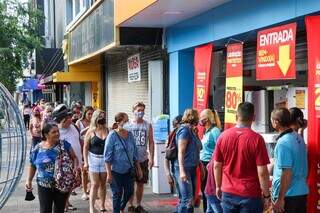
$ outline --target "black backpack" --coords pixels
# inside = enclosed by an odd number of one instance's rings
[[[165,154],[165,158],[170,161],[177,159],[178,155],[178,153],[176,141],[176,133],[178,129],[179,128],[177,128],[172,131],[174,132],[171,132],[168,139],[168,143],[166,147]]]

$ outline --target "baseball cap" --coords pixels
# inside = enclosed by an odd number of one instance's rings
[[[68,108],[65,104],[60,104],[56,106],[52,113],[53,120],[57,122],[58,123],[59,123],[65,118],[71,115],[72,115],[72,114]]]

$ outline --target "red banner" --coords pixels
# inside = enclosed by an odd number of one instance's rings
[[[305,18],[307,32],[308,54],[308,144],[307,142],[308,150],[308,169],[309,173],[308,178],[309,188],[310,192],[308,198],[308,213],[313,213],[320,212],[320,26],[320,16],[311,16]]]
[[[258,32],[257,43],[256,71],[256,76],[257,80],[267,80],[290,79],[296,79],[295,56],[296,28],[296,23],[291,23],[293,24],[289,24],[264,30]]]
[[[194,65],[195,70],[194,77],[194,91],[193,104],[193,108],[198,110],[199,114],[202,110],[208,108],[208,100],[210,92],[211,73],[212,53],[213,49],[213,45],[212,44],[209,44],[198,47],[195,48]],[[199,136],[202,137],[203,131],[203,129],[199,128]]]
[[[236,44],[231,44],[227,46],[226,74],[226,80],[225,103],[225,129],[232,127],[236,124],[236,116],[237,106],[242,102],[243,90],[243,45],[240,43]]]

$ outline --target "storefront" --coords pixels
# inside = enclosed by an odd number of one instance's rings
[[[105,107],[103,89],[105,83],[104,76],[104,53],[111,48],[116,46],[115,37],[116,37],[114,25],[114,4],[113,0],[106,0],[102,1],[98,1],[91,6],[86,12],[67,29],[67,44],[64,49],[65,57],[68,63],[68,72],[58,72],[53,74],[53,82],[68,83],[68,96],[69,102],[79,100],[83,102],[84,104],[94,106],[92,107],[102,109]]]
[[[311,15],[317,15],[320,10],[320,3],[316,1],[259,1],[259,4],[252,4],[252,1],[231,1],[190,19],[166,28],[166,41],[169,54],[170,65],[169,69],[170,77],[170,117],[183,113],[184,109],[194,106],[194,99],[204,94],[208,96],[208,107],[213,107],[219,111],[221,120],[227,119],[225,123],[230,123],[230,117],[224,115],[235,113],[237,103],[243,100],[250,101],[255,104],[257,117],[253,129],[263,134],[267,142],[274,141],[273,129],[270,124],[270,113],[276,106],[297,107],[302,109],[306,118],[308,118],[308,134],[305,138],[308,144],[309,158],[309,167],[310,175],[309,182],[310,186],[309,207],[308,212],[317,212],[320,207],[319,202],[320,198],[318,193],[319,179],[317,172],[319,172],[318,161],[320,139],[320,119],[316,116],[317,110],[317,81],[316,67],[317,61],[310,65],[310,58],[311,46],[307,38],[305,17]],[[207,54],[213,64],[208,66],[213,75],[206,91],[202,92],[203,85],[195,85],[199,78],[196,65],[199,49],[213,45],[211,55]],[[231,44],[237,44],[241,46],[241,68],[243,68],[240,81],[231,80],[232,76],[227,76],[227,59],[228,53],[227,48]],[[280,73],[273,75],[275,66]],[[228,96],[231,90],[235,96]],[[275,146],[270,144],[270,151]],[[278,44],[272,47],[272,43]]]
[[[132,105],[138,101],[142,101],[146,106],[146,111],[145,119],[150,120],[152,119],[154,111],[152,112],[152,106],[160,108],[160,114],[163,108],[163,90],[165,83],[165,79],[157,77],[166,75],[166,63],[165,58],[166,54],[165,51],[160,48],[155,48],[148,50],[131,50],[115,55],[107,55],[107,85],[106,83],[108,109],[107,107],[108,123],[110,126],[114,121],[115,114],[119,112],[126,112],[131,119],[132,113]],[[152,90],[158,99],[156,102],[151,100],[151,94]],[[152,78],[157,78],[157,86],[152,80]]]

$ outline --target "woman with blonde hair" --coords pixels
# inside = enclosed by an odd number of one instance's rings
[[[221,132],[221,123],[218,114],[215,110],[208,109],[204,109],[200,114],[200,118],[199,125],[204,127],[205,131],[204,135],[202,139],[202,149],[200,152],[200,159],[203,166],[204,173],[204,177],[202,179],[201,183],[201,187],[203,203],[203,208],[204,212],[210,213],[215,212],[219,213],[222,212],[219,200],[210,192],[204,193],[208,191],[205,190],[207,183],[208,175],[208,171],[212,168],[206,169],[212,157],[216,144],[218,138]],[[208,181],[208,182],[211,187],[212,183]],[[214,173],[211,170],[210,175]],[[210,177],[210,181],[212,180]]]
[[[107,175],[103,155],[105,146],[105,142],[109,132],[106,123],[106,113],[98,109],[93,113],[89,128],[85,136],[84,141],[83,153],[84,159],[84,170],[89,171],[91,184],[89,199],[90,201],[90,213],[95,213],[95,207],[94,207],[97,196],[99,190],[99,196],[101,203],[101,208],[100,212],[107,212],[105,205],[106,193],[106,179]]]
[[[193,109],[186,109],[182,118],[182,124],[177,131],[176,136],[176,140],[178,153],[178,157],[174,163],[174,173],[177,184],[179,188],[180,195],[180,199],[178,207],[178,213],[193,212],[194,201],[194,188],[196,185],[196,169],[199,164],[199,154],[201,147],[201,143],[199,140],[195,131],[197,125],[199,121],[199,115],[197,110]]]

